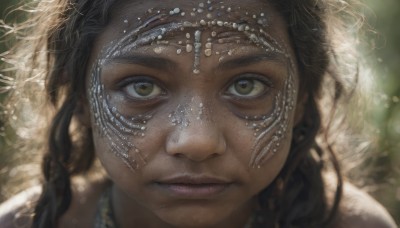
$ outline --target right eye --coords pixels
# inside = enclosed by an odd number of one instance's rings
[[[123,86],[123,91],[130,97],[136,99],[140,99],[144,100],[151,99],[163,94],[163,90],[156,84],[153,81],[144,79],[139,79],[141,80],[134,80],[127,83]]]

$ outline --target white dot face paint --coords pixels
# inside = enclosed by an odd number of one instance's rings
[[[103,50],[92,70],[90,85],[90,103],[95,123],[100,133],[106,140],[112,152],[134,171],[146,163],[146,157],[140,149],[135,146],[135,139],[146,136],[147,123],[153,118],[153,112],[126,111],[122,105],[118,105],[118,99],[110,96],[102,83],[102,67],[111,60],[117,58],[121,59],[140,49],[151,47],[153,54],[163,56],[173,48],[176,56],[184,56],[192,59],[192,74],[186,77],[199,77],[205,67],[201,64],[208,58],[216,58],[221,64],[228,59],[240,55],[250,46],[260,51],[259,56],[268,56],[272,59],[277,58],[287,63],[286,76],[282,85],[271,94],[263,106],[263,111],[255,113],[251,110],[236,109],[232,107],[231,112],[249,128],[253,130],[254,143],[249,165],[254,168],[259,168],[278,151],[288,133],[289,124],[294,108],[296,97],[293,60],[284,44],[268,33],[269,19],[265,12],[247,12],[244,17],[242,9],[217,2],[207,1],[190,8],[173,7],[169,9],[161,8],[147,9],[145,15],[140,15],[140,19],[131,25],[130,20],[124,18],[121,22],[124,26],[122,38],[116,40]],[[200,100],[198,107],[193,110],[193,102],[187,102],[180,104],[168,115],[172,126],[189,127],[192,121],[202,121],[203,108],[211,115],[215,112]],[[252,79],[239,83],[258,82]],[[274,88],[272,84],[267,86]]]

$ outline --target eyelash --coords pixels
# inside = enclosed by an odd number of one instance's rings
[[[167,94],[165,89],[150,76],[132,76],[130,77],[125,79],[120,82],[117,86],[119,91],[122,91],[127,98],[131,100],[138,101],[142,101],[151,100],[159,96],[157,95],[152,96],[148,97],[141,97],[143,98],[131,96],[128,92],[129,86],[134,86],[135,84],[142,83],[151,83],[152,85],[158,87],[156,88],[160,90],[160,95],[164,96],[165,95]]]
[[[229,83],[224,90],[224,95],[228,96],[236,100],[248,100],[257,98],[262,96],[266,94],[273,87],[272,82],[265,77],[258,74],[252,73],[244,73],[246,74],[241,74],[237,76],[232,80]],[[143,101],[152,100],[160,96],[165,96],[167,93],[163,86],[160,86],[160,83],[157,83],[155,79],[150,76],[132,76],[123,80],[117,84],[118,90],[123,92],[126,97],[131,100],[138,101]],[[229,91],[235,84],[242,80],[248,80],[256,83],[260,83],[256,85],[260,85],[264,86],[263,91],[256,95],[252,96],[243,95],[235,94]],[[160,94],[148,97],[142,96],[144,97],[135,97],[129,94],[127,90],[129,86],[134,86],[136,82],[137,83],[150,83],[155,86],[160,90]]]
[[[244,73],[246,74],[241,74],[237,76],[231,81],[230,81],[225,90],[225,95],[229,96],[236,100],[248,100],[257,98],[267,94],[273,87],[273,83],[268,79],[266,77],[256,73]],[[261,83],[264,87],[264,89],[259,95],[251,96],[245,97],[247,96],[238,96],[233,94],[228,91],[236,82],[240,81],[241,80],[248,80],[257,82]]]

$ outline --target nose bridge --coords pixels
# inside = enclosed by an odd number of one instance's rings
[[[193,98],[185,105],[179,105],[177,109],[170,115],[172,122],[173,128],[169,135],[166,144],[166,152],[171,155],[178,156],[183,156],[194,161],[202,161],[208,158],[216,156],[221,154],[225,151],[226,147],[225,141],[220,127],[218,123],[215,123],[209,115],[211,111],[203,99]]]

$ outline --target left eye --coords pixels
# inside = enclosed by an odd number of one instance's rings
[[[124,91],[128,94],[127,95],[133,98],[142,99],[148,99],[153,98],[161,94],[162,94],[162,89],[154,83],[150,81],[135,81],[137,82],[132,82],[124,87]]]
[[[246,98],[256,97],[262,94],[263,94],[266,89],[266,87],[265,83],[261,82],[260,80],[254,79],[237,79],[233,84],[229,86],[228,91],[231,94],[239,97]]]

